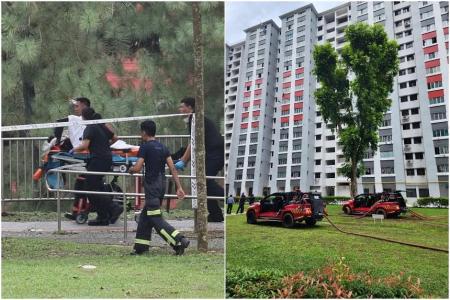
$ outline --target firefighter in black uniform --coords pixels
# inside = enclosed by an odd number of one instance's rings
[[[151,232],[153,227],[162,238],[171,245],[177,255],[183,255],[184,249],[188,247],[190,242],[179,231],[174,228],[162,218],[160,206],[162,200],[164,196],[165,186],[165,165],[167,164],[171,172],[177,188],[177,195],[179,199],[184,198],[184,192],[181,185],[169,151],[165,146],[155,139],[156,125],[153,121],[145,121],[141,123],[141,135],[144,142],[140,147],[138,155],[139,158],[135,165],[129,169],[130,174],[140,172],[145,162],[145,175],[144,179],[145,199],[145,204],[140,216],[136,236],[133,255],[138,255],[148,251],[151,238]]]
[[[224,166],[224,140],[216,126],[212,121],[205,117],[204,119],[205,137],[205,166],[206,176],[216,176]],[[208,222],[221,222],[224,220],[222,211],[217,199],[207,199],[208,217]],[[218,184],[214,179],[206,179],[207,189],[207,195],[223,197],[225,196],[223,187]],[[183,99],[182,99],[179,108],[179,113],[187,113],[191,114],[195,112],[195,99],[188,97]],[[191,157],[191,149],[189,144],[185,152],[179,161],[174,166],[179,170],[183,170],[187,163]],[[188,119],[188,125],[189,135],[191,132],[191,125],[192,115],[190,115]]]

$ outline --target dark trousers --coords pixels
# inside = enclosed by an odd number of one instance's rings
[[[231,214],[232,212],[232,210],[233,204],[227,204],[227,214]]]
[[[145,204],[140,216],[137,229],[134,249],[139,252],[148,250],[150,244],[152,229],[155,228],[156,232],[168,243],[173,247],[178,244],[184,236],[167,222],[162,218],[160,205],[161,201],[164,197],[165,183],[165,179],[164,175],[161,175],[156,178],[152,178],[151,181],[146,179],[144,181],[145,197]]]
[[[237,210],[236,214],[240,213],[238,212],[243,213],[244,211],[244,203],[239,203],[239,206]]]
[[[222,170],[224,166],[224,162],[223,151],[217,151],[219,152],[207,153],[205,160],[206,176],[215,176]],[[217,199],[207,199],[207,206],[209,214],[208,219],[210,221],[220,222],[224,220],[222,210]],[[207,189],[207,196],[215,196],[224,197],[224,191],[223,187],[218,184],[214,179],[206,179]]]
[[[109,219],[109,212],[113,204],[112,199],[109,195],[105,195],[87,194],[88,198],[93,208],[97,211],[98,219],[105,220]],[[111,172],[112,159],[105,159],[93,158],[88,162],[87,169],[88,171],[107,172]],[[91,191],[97,191],[104,192],[105,190],[103,176],[101,175],[85,175],[85,186],[86,190]]]

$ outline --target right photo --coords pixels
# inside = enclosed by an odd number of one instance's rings
[[[309,2],[225,2],[225,96],[226,260],[226,298],[448,298],[449,267],[448,246],[449,145],[448,130],[448,1],[351,1],[313,1]]]

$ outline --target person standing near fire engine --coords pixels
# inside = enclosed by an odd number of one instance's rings
[[[205,166],[206,176],[216,176],[220,170],[222,170],[224,166],[224,140],[218,129],[211,120],[205,117],[204,119],[205,135]],[[217,199],[207,199],[208,217],[208,222],[221,222],[224,220],[222,210]],[[185,113],[190,114],[188,119],[187,119],[189,134],[191,134],[191,130],[192,114],[195,113],[195,99],[190,97],[182,98],[179,108],[179,113]],[[214,179],[206,179],[207,189],[207,196],[214,196],[223,197],[225,196],[223,187],[218,184]],[[183,155],[175,164],[176,169],[182,171],[191,157],[191,147],[190,144],[186,147],[186,150]]]
[[[161,201],[164,197],[166,184],[165,175],[165,165],[167,164],[171,173],[176,186],[176,192],[179,199],[183,199],[185,195],[169,151],[164,145],[155,139],[156,129],[156,125],[152,120],[141,122],[141,135],[144,142],[140,147],[138,154],[138,160],[134,166],[130,167],[129,172],[131,174],[140,172],[145,164],[144,188],[145,192],[145,204],[140,215],[135,239],[134,250],[131,255],[139,255],[148,252],[151,238],[151,234],[153,226],[162,238],[171,245],[177,255],[182,255],[191,242],[184,237],[184,235],[174,228],[166,221],[162,218],[161,205]]]

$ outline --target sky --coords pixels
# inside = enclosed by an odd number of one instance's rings
[[[319,13],[349,1],[323,1],[311,0],[313,1],[271,2],[265,2],[254,1],[250,2],[230,1],[225,1],[225,40],[227,44],[233,44],[244,40],[245,36],[243,30],[268,20],[271,19],[281,27],[281,21],[278,16],[311,3],[313,3],[316,9]]]

